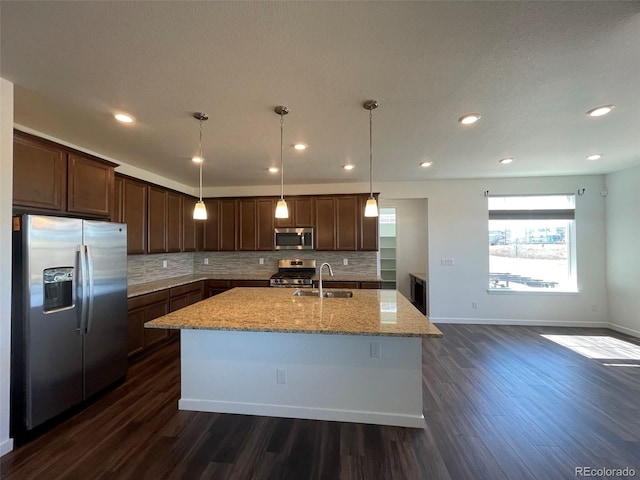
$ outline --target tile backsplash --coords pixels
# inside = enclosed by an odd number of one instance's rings
[[[378,271],[378,252],[345,252],[289,251],[285,252],[265,251],[263,252],[209,252],[133,255],[128,256],[128,284],[132,285],[184,275],[193,274],[263,274],[268,276],[277,271],[279,259],[288,258],[317,259],[318,266],[324,262],[330,263],[335,274],[366,275],[376,275]],[[343,259],[347,259],[348,265],[343,265]],[[265,263],[260,264],[261,257]],[[204,264],[207,259],[209,264]]]

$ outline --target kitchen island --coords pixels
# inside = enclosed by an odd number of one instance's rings
[[[424,424],[422,409],[422,337],[442,337],[441,332],[404,297],[396,290],[353,290],[353,298],[326,298],[293,296],[295,289],[280,288],[236,288],[146,323],[145,328],[181,329],[181,396],[178,407],[183,410],[260,415],[355,422],[422,428]]]

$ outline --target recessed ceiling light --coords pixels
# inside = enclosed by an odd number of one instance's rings
[[[343,169],[348,170],[352,170],[356,167],[352,164],[347,164],[343,166]]]
[[[586,114],[593,117],[597,117],[605,115],[615,108],[615,105],[603,105],[594,108],[586,112]]]
[[[193,158],[192,156],[192,161],[198,164],[203,162],[202,158],[198,156],[194,156]]]
[[[481,117],[481,115],[477,113],[470,113],[472,114],[467,114],[458,119],[460,123],[465,125],[472,124],[478,121]]]
[[[500,160],[499,159],[499,163],[504,164],[509,164],[513,162],[513,158],[505,158]]]
[[[279,172],[279,168],[277,167],[271,167],[267,170],[271,173],[277,173]]]
[[[425,168],[431,166],[433,162],[427,161],[419,163],[420,167],[424,167]]]
[[[306,144],[302,143],[297,143],[292,147],[297,150],[305,150],[308,146]]]
[[[115,119],[122,123],[128,124],[133,123],[134,120],[133,117],[127,114],[121,113],[119,113],[114,115]]]
[[[604,155],[602,154],[594,154],[587,156],[586,159],[589,160],[593,161],[598,160]]]

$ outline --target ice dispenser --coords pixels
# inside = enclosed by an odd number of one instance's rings
[[[73,275],[74,267],[56,267],[43,270],[43,287],[44,297],[43,308],[45,313],[56,311],[73,307]]]

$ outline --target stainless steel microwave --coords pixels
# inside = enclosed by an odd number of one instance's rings
[[[313,228],[275,228],[274,239],[275,250],[283,250],[287,249],[304,250],[308,249],[310,250],[314,248]]]

